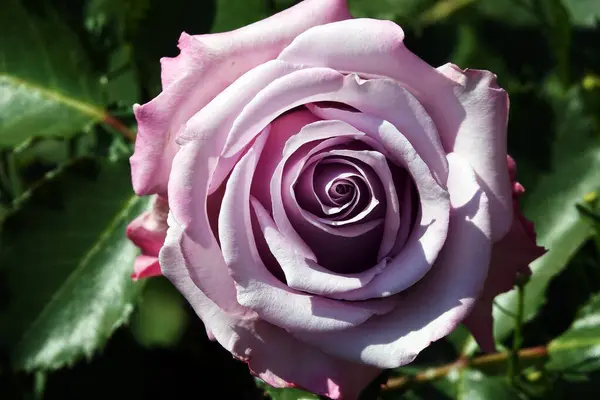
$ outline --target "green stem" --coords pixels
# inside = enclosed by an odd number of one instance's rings
[[[8,172],[7,162],[5,163],[0,157],[0,191],[2,192],[6,192],[6,196],[9,200],[5,201],[8,205],[12,199],[12,193],[11,183]],[[3,195],[3,193],[0,193],[0,200],[5,200]]]
[[[8,171],[7,171],[12,193],[12,198],[15,199],[19,197],[23,192],[23,188],[21,180],[18,171],[16,158],[14,153],[9,153],[7,156],[7,167]]]
[[[136,134],[132,132],[129,128],[116,118],[111,115],[112,114],[105,113],[102,120],[103,124],[117,132],[131,142],[135,142]]]
[[[35,400],[39,400],[43,399],[47,380],[46,373],[44,372],[39,371],[35,373],[34,378],[34,398]]]
[[[451,372],[464,369],[470,367],[481,369],[494,369],[498,366],[510,362],[512,352],[500,352],[480,356],[472,359],[461,358],[451,363],[441,366],[424,370],[416,374],[392,378],[387,381],[382,390],[387,391],[403,388],[412,383],[424,383],[443,378],[450,374]],[[532,360],[541,359],[547,356],[548,352],[546,345],[518,350],[517,354],[519,359],[524,360]]]
[[[510,353],[510,360],[508,366],[508,372],[507,370],[508,379],[511,385],[515,386],[516,382],[516,377],[520,374],[519,365],[519,352],[522,340],[522,335],[521,331],[522,329],[524,309],[524,297],[525,291],[523,282],[517,282],[517,288],[518,298],[517,311],[513,336],[512,349]]]
[[[493,303],[494,307],[498,308],[500,311],[512,319],[516,321],[517,317],[514,313],[500,305],[497,301],[494,301]]]

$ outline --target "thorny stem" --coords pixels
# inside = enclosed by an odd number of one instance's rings
[[[472,359],[460,358],[454,362],[438,367],[425,370],[414,375],[398,377],[389,379],[382,389],[383,391],[400,389],[412,383],[423,383],[442,378],[446,376],[453,371],[464,369],[468,367],[474,367],[478,368],[491,367],[510,361],[511,352],[500,352],[480,356]],[[540,346],[531,348],[521,349],[517,354],[519,359],[536,359],[545,357],[548,352],[546,346]]]

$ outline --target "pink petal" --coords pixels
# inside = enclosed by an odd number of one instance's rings
[[[509,232],[499,241],[494,244],[487,278],[484,290],[473,311],[464,322],[479,344],[482,350],[490,352],[495,350],[495,344],[493,334],[493,326],[492,309],[493,301],[496,296],[513,288],[518,274],[531,275],[529,264],[546,253],[546,249],[536,245],[536,237],[532,223],[521,214],[518,203],[518,198],[524,191],[523,187],[516,181],[516,163],[508,156],[509,173],[513,182],[514,218]]]
[[[331,140],[326,140],[314,147],[299,163],[293,162],[287,172],[283,183],[285,208],[288,209],[288,213],[298,216],[322,230],[337,236],[350,237],[355,237],[383,223],[382,212],[385,207],[382,187],[373,169],[365,163],[334,156],[339,154],[334,150],[326,151],[331,147],[331,143],[348,143],[342,138],[336,138]],[[305,187],[298,183],[304,176],[303,172],[306,167],[310,168],[315,163],[325,172],[318,174],[316,178],[319,192],[324,192],[328,183],[321,182],[321,180],[342,179],[353,182],[355,186],[363,186],[366,190],[357,189],[356,200],[359,204],[351,204],[349,208],[339,214],[332,214],[327,217],[320,217],[301,207],[297,198],[302,195]],[[335,211],[334,207],[330,207],[329,212]],[[314,193],[314,187],[310,194]],[[372,228],[366,228],[369,224]]]
[[[168,239],[161,253],[161,263],[166,266],[165,274],[186,298],[203,321],[207,330],[220,344],[237,358],[247,363],[252,372],[271,385],[277,387],[299,387],[335,399],[356,399],[361,390],[382,371],[376,368],[348,361],[330,356],[296,339],[284,330],[259,319],[253,314],[244,313],[233,315],[224,312],[198,289],[190,278],[179,246]]]
[[[278,117],[270,124],[272,134],[270,134],[264,149],[264,156],[260,158],[255,174],[259,177],[272,177],[277,166],[285,155],[284,149],[289,139],[299,133],[303,127],[319,120],[316,116],[305,108],[299,108]],[[271,204],[270,183],[269,179],[254,179],[251,192],[270,212],[271,210]]]
[[[255,96],[268,84],[297,70],[301,67],[278,61],[269,61],[253,69],[242,76],[221,93],[205,107],[187,121],[185,129],[177,139],[177,143],[183,146],[187,143],[201,141],[211,154],[220,155],[210,180],[209,193],[214,192],[225,179],[239,158],[239,154],[231,155],[224,157],[222,151],[228,137],[228,133],[238,115]]]
[[[297,202],[299,207],[307,214],[326,224],[347,224],[347,218],[356,211],[358,206],[363,202],[365,196],[361,196],[360,187],[365,186],[364,178],[351,169],[344,170],[338,164],[321,164],[313,157],[308,165],[304,165],[301,170],[292,190],[292,195]],[[347,138],[337,138],[333,140],[325,140],[320,144],[329,143],[333,146],[350,143]],[[354,192],[337,193],[336,188],[343,185],[354,188]]]
[[[152,256],[141,255],[135,258],[134,265],[134,271],[130,277],[135,281],[144,278],[152,277],[161,275],[161,270],[159,262],[158,257]]]
[[[446,65],[437,70],[414,55],[403,43],[404,33],[400,27],[390,21],[363,19],[355,19],[315,27],[298,36],[277,58],[293,63],[358,73],[366,77],[383,76],[395,79],[408,89],[423,106],[435,124],[441,138],[446,153],[457,152],[469,161],[482,181],[490,202],[493,218],[494,240],[500,239],[509,229],[512,218],[512,206],[510,184],[504,165],[506,154],[506,123],[508,100],[506,93],[496,85],[495,78],[491,73],[482,71],[457,71],[454,67]],[[416,147],[421,155],[425,157],[418,145],[407,132],[402,131]],[[395,102],[383,103],[394,106]]]
[[[429,271],[446,239],[449,217],[449,203],[448,194],[434,179],[427,163],[421,158],[412,145],[396,127],[389,122],[364,113],[353,112],[334,108],[326,108],[311,106],[310,109],[321,118],[344,121],[383,145],[388,159],[405,168],[412,177],[419,194],[420,213],[408,239],[397,256],[387,260],[387,267],[368,284],[357,290],[332,297],[348,300],[356,300],[393,295],[407,288],[419,280]]]
[[[160,275],[160,268],[157,257],[166,237],[168,225],[167,224],[167,215],[169,211],[169,207],[167,201],[159,196],[154,196],[151,210],[143,213],[132,221],[128,226],[126,230],[126,235],[135,245],[141,249],[142,255],[138,256],[134,263],[134,272],[131,277],[135,280],[148,277]]]
[[[393,304],[380,302],[360,302],[348,303],[305,294],[294,291],[278,280],[268,271],[257,252],[255,240],[252,235],[250,207],[250,187],[256,166],[268,135],[268,130],[261,134],[257,140],[237,164],[228,180],[219,221],[219,237],[225,261],[236,284],[237,292],[237,299],[240,304],[253,310],[263,319],[287,330],[312,331],[324,331],[339,330],[358,325],[374,315],[388,312]]]
[[[177,150],[175,140],[188,119],[202,108],[240,76],[255,67],[275,58],[297,35],[314,26],[350,18],[346,2],[342,0],[309,0],[257,23],[226,33],[191,36],[183,32],[179,41],[180,55],[173,59],[165,58],[161,59],[163,92],[144,106],[134,105],[134,112],[139,123],[134,155],[131,159],[133,187],[139,195],[154,193],[165,194],[173,157]]]
[[[325,156],[329,140],[324,140],[307,152],[297,151],[283,169],[277,169],[272,182],[273,213],[279,226],[285,228],[285,236],[292,238],[292,242],[297,243],[296,235],[304,242],[315,256],[319,264],[332,271],[349,274],[357,273],[377,264],[377,250],[381,242],[383,219],[385,207],[382,187],[371,168],[365,164],[360,166],[353,162],[354,171],[362,176],[368,187],[367,205],[355,217],[350,219],[354,224],[346,225],[327,222],[300,208],[294,196],[294,185],[305,162],[310,159],[319,159]],[[331,121],[323,121],[305,127],[298,136],[308,136],[312,129],[321,126],[332,127]],[[279,187],[276,183],[281,173],[283,179]],[[342,133],[334,129],[325,129],[337,134]],[[287,222],[289,217],[289,226],[281,224]],[[346,160],[339,160],[345,162],[351,164]]]
[[[376,173],[376,177],[371,177],[372,180],[376,179],[380,181],[383,186],[385,194],[386,204],[384,232],[378,252],[378,262],[389,254],[395,242],[399,227],[401,222],[399,216],[399,203],[397,195],[397,190],[394,184],[391,172],[384,155],[378,152],[363,150],[359,151],[343,150],[333,150],[328,154],[344,156],[362,161],[371,167]]]
[[[387,315],[373,317],[359,326],[338,332],[317,332],[293,333],[296,337],[313,345],[334,356],[362,362],[382,368],[394,368],[412,361],[418,353],[432,342],[449,334],[471,311],[484,285],[491,251],[491,235],[490,216],[485,192],[479,187],[475,175],[466,161],[451,153],[448,158],[450,169],[448,184],[452,209],[448,239],[433,268],[422,280],[397,296],[399,300],[398,306]]]
[[[187,122],[187,128],[178,140],[182,147],[173,160],[174,170],[169,180],[169,196],[171,200],[171,208],[175,218],[192,240],[206,247],[214,238],[206,215],[207,196],[219,188],[237,161],[238,156],[226,158],[220,157],[221,151],[227,138],[226,129],[231,124],[238,109],[242,109],[252,96],[272,80],[296,70],[293,66],[277,61],[273,61],[264,64],[248,72],[218,96]]]
[[[454,94],[464,110],[464,115],[459,130],[452,135],[443,135],[442,139],[445,147],[462,156],[469,162],[491,194],[490,198],[494,225],[494,240],[500,239],[510,226],[507,221],[512,217],[510,205],[510,180],[505,169],[506,157],[507,129],[509,105],[509,99],[507,93],[496,84],[496,75],[488,71],[478,70],[462,70],[453,64],[445,64],[437,69],[453,81]]]
[[[177,247],[177,252],[181,254],[184,260],[184,267],[188,269],[188,274],[194,283],[207,297],[224,311],[234,315],[246,312],[235,300],[236,292],[234,283],[230,276],[220,248],[216,240],[212,241],[208,247],[195,242],[190,238],[174,218],[170,218],[167,240],[173,247]],[[174,261],[162,256],[165,263],[163,269],[171,267]]]
[[[133,220],[126,228],[126,235],[135,245],[141,249],[143,254],[157,257],[165,238],[168,227],[167,222],[167,217],[169,210],[169,206],[167,200],[159,196],[155,196],[153,200],[152,207],[150,211],[145,212]]]
[[[326,139],[332,140],[336,138],[357,138],[365,135],[345,124],[339,124],[335,121],[318,121],[306,125],[298,131],[294,130],[293,133],[285,143],[280,160],[271,174],[261,176],[272,176],[270,184],[270,200],[272,207],[272,215],[280,231],[287,239],[293,243],[297,251],[309,260],[318,261],[313,251],[300,236],[296,231],[284,206],[284,195],[291,198],[292,185],[298,177],[306,159],[321,149],[318,147],[306,148],[301,156],[299,150],[303,145],[313,142]],[[284,173],[288,160],[293,156],[296,162],[294,171]],[[299,219],[303,218],[299,210]],[[286,185],[285,177],[289,178]],[[258,180],[262,180],[260,174]]]
[[[363,112],[391,122],[408,137],[418,151],[419,155],[425,159],[439,182],[445,182],[447,175],[447,166],[443,149],[433,123],[419,102],[405,89],[395,81],[388,79],[375,79],[364,81],[356,75],[345,76],[337,71],[327,68],[309,68],[305,67],[274,81],[258,94],[238,116],[230,131],[224,151],[225,155],[229,156],[238,152],[267,124],[280,114],[299,105],[324,101],[343,103]]]
[[[277,118],[271,126],[271,131],[258,165],[252,185],[252,193],[261,203],[253,202],[255,212],[264,236],[268,236],[267,245],[263,252],[272,252],[278,265],[283,269],[288,287],[316,294],[341,292],[358,288],[366,283],[385,266],[385,262],[359,274],[337,274],[324,268],[318,264],[312,251],[296,233],[283,208],[281,193],[284,166],[288,157],[294,154],[303,146],[312,142],[327,142],[326,138],[341,139],[358,139],[363,140],[365,135],[348,125],[334,121],[323,121],[315,123],[315,116],[307,110],[291,112]],[[281,224],[287,221],[285,235],[275,223],[270,215],[271,201],[274,200],[273,213],[279,215]],[[273,176],[274,196],[270,194],[264,178]],[[304,253],[302,249],[307,249],[308,253]],[[278,170],[277,163],[282,164]]]
[[[416,203],[418,202],[415,197],[417,192],[416,187],[411,176],[403,173],[405,171],[398,171],[398,168],[392,168],[392,172],[395,185],[401,197],[399,198],[400,206],[400,220],[401,222],[396,241],[390,254],[391,258],[397,256],[407,243],[410,234],[413,228],[413,224],[412,222],[417,220],[415,212],[418,210]],[[403,174],[400,176],[399,172]]]
[[[287,286],[292,289],[320,295],[329,295],[337,293],[342,293],[360,288],[365,285],[386,266],[384,262],[365,271],[354,274],[338,274],[323,267],[314,261],[304,258],[281,233],[265,208],[255,199],[252,204],[261,228],[261,232],[265,239],[270,251],[278,262],[285,274]]]

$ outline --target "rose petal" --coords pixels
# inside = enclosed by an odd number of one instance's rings
[[[364,81],[356,75],[345,76],[334,70],[327,68],[306,68],[291,73],[274,81],[258,94],[239,115],[230,131],[224,151],[226,157],[237,153],[267,124],[280,114],[299,105],[324,101],[344,103],[362,112],[370,114],[392,122],[411,141],[421,157],[425,159],[439,182],[445,182],[447,175],[447,161],[434,125],[426,112],[413,95],[398,83],[390,79],[376,79]]]
[[[243,314],[235,316],[224,312],[198,289],[190,278],[178,244],[167,239],[165,246],[161,252],[161,262],[165,267],[165,274],[186,298],[203,321],[207,330],[217,341],[237,358],[247,363],[252,372],[271,385],[277,387],[298,387],[336,399],[341,398],[357,399],[359,392],[381,371],[376,368],[332,357],[296,339],[284,330],[259,319],[253,314]],[[175,238],[176,234],[169,237]]]
[[[294,248],[279,231],[275,223],[266,210],[258,201],[254,200],[252,204],[260,225],[261,230],[271,252],[285,273],[287,286],[292,289],[319,295],[329,295],[337,293],[342,293],[362,287],[367,284],[385,267],[385,263],[381,263],[365,271],[355,274],[338,274],[327,269],[312,260],[307,259]]]
[[[509,178],[505,168],[509,101],[507,93],[497,85],[496,75],[488,71],[478,70],[462,70],[453,64],[446,64],[436,69],[454,81],[453,89],[454,93],[464,110],[465,116],[461,121],[459,130],[452,135],[448,134],[441,137],[446,148],[464,157],[476,171],[490,197],[494,230],[494,240],[500,239],[510,227],[511,210],[508,205],[510,191]]]
[[[304,166],[296,183],[294,189],[294,195],[302,209],[322,218],[330,218],[331,220],[342,219],[352,213],[360,200],[360,194],[356,186],[361,185],[362,179],[354,179],[350,173],[337,173],[334,166],[330,166],[330,169],[315,176],[315,170],[319,163],[313,162],[312,164]],[[353,189],[343,194],[336,194],[334,186],[343,184],[355,187]],[[323,181],[315,185],[315,180]],[[346,139],[340,143],[347,143]]]
[[[387,161],[384,155],[375,151],[369,151],[333,150],[328,153],[334,155],[346,156],[350,158],[358,159],[371,167],[377,173],[377,178],[371,178],[380,180],[385,192],[386,206],[383,238],[379,247],[377,258],[379,262],[384,257],[388,255],[394,245],[401,221],[400,220],[399,205],[397,193]]]
[[[275,58],[297,35],[314,26],[350,18],[345,0],[308,0],[266,19],[231,32],[193,36],[182,33],[179,43],[181,54],[173,59],[165,58],[161,59],[162,69],[163,92],[149,103],[133,106],[138,125],[135,152],[131,159],[133,187],[137,194],[141,195],[153,193],[166,194],[172,159],[177,150],[175,139],[187,120],[244,73],[255,67]]]
[[[134,219],[126,228],[126,236],[138,247],[139,247],[144,255],[157,257],[165,239],[168,227],[167,222],[167,217],[169,210],[169,206],[167,200],[159,196],[154,196],[152,203],[151,210],[143,213]]]
[[[383,145],[388,158],[397,164],[403,165],[412,177],[419,195],[420,213],[402,252],[387,262],[388,266],[371,282],[360,289],[331,297],[353,300],[387,296],[398,293],[421,279],[430,269],[446,239],[449,216],[449,205],[448,194],[433,178],[426,162],[420,158],[411,144],[393,125],[388,122],[364,113],[354,112],[332,108],[324,108],[311,105],[310,109],[321,118],[338,120],[349,124]]]
[[[364,225],[377,221],[377,226],[382,222],[381,213],[373,210],[382,210],[386,205],[382,187],[374,171],[365,163],[352,161],[344,158],[334,158],[334,151],[327,151],[320,153],[316,149],[320,146],[316,146],[304,157],[289,164],[282,184],[284,192],[283,201],[287,214],[300,215],[307,221],[319,228],[334,235],[349,237],[355,237],[369,229],[365,229]],[[306,162],[326,163],[330,161],[338,168],[342,166],[347,167],[340,176],[352,181],[356,181],[355,186],[365,188],[364,192],[360,191],[357,195],[361,203],[355,213],[351,213],[355,209],[354,205],[345,213],[346,217],[342,219],[331,219],[318,217],[299,206],[296,196],[296,186]],[[360,200],[361,196],[365,201]],[[379,200],[383,198],[383,203]]]
[[[347,303],[303,294],[292,290],[278,280],[268,271],[257,252],[255,240],[252,236],[250,208],[250,188],[254,172],[268,135],[266,130],[236,165],[228,181],[219,218],[219,236],[224,259],[236,284],[237,292],[237,299],[240,304],[253,310],[263,319],[287,330],[294,331],[324,331],[339,330],[358,325],[374,315],[388,312],[394,304],[390,302],[359,302]]]
[[[494,240],[501,238],[509,230],[512,219],[512,207],[510,183],[505,171],[506,143],[506,123],[508,100],[506,93],[497,86],[493,74],[483,71],[460,71],[449,65],[435,69],[413,54],[403,43],[404,33],[394,22],[368,19],[355,19],[314,27],[298,36],[277,58],[291,63],[330,68],[341,71],[359,73],[365,76],[383,76],[393,78],[409,89],[423,105],[433,120],[441,138],[446,153],[457,152],[470,162],[483,183],[490,202],[493,218]],[[424,158],[427,145],[434,149],[429,143],[415,140],[402,130]],[[379,105],[395,106],[396,102],[383,102]]]
[[[293,242],[298,251],[306,258],[317,262],[317,258],[313,251],[300,236],[293,225],[284,206],[284,193],[287,197],[289,191],[284,191],[284,187],[291,189],[293,182],[297,179],[306,160],[313,154],[321,148],[305,149],[301,155],[298,149],[305,144],[329,138],[332,140],[336,138],[360,138],[366,135],[346,124],[340,124],[335,121],[318,121],[304,126],[297,135],[292,135],[286,143],[283,152],[283,157],[270,176],[272,176],[270,186],[270,195],[273,217],[280,231],[289,241]],[[284,171],[290,157],[294,156],[296,161],[295,172],[288,173],[291,181],[284,185]],[[296,209],[298,218],[300,222],[303,218],[301,211]],[[370,228],[375,228],[374,222]],[[349,232],[346,236],[353,234]]]
[[[259,177],[272,177],[278,165],[284,156],[284,149],[288,140],[299,132],[303,127],[319,120],[316,116],[304,107],[300,107],[276,118],[270,125],[270,134],[262,154],[269,155],[260,158],[255,175]],[[271,212],[270,180],[268,179],[254,179],[252,185],[251,194],[255,197]]]
[[[477,182],[474,174],[467,163],[457,155],[451,154],[448,158],[450,169],[448,187],[453,208],[448,239],[433,268],[421,281],[399,295],[399,305],[387,315],[374,317],[357,327],[334,333],[318,332],[294,333],[296,337],[311,344],[332,355],[373,365],[382,368],[394,368],[411,362],[419,352],[432,342],[449,334],[469,313],[482,289],[486,277],[491,247],[491,227],[486,195]]]
[[[492,307],[495,296],[510,290],[514,287],[516,276],[520,274],[527,276],[531,274],[529,264],[546,253],[546,249],[536,245],[536,236],[531,223],[521,213],[518,202],[518,196],[522,195],[524,188],[516,180],[516,163],[508,156],[508,168],[513,184],[514,217],[511,229],[506,236],[494,244],[488,274],[483,293],[478,300],[474,309],[464,322],[476,339],[482,350],[489,352],[495,351],[493,329]]]
[[[301,147],[312,142],[319,142],[320,144],[333,143],[338,139],[349,140],[357,139],[364,140],[364,133],[358,131],[350,126],[332,121],[317,122],[314,126],[315,117],[308,111],[304,109],[286,114],[276,119],[271,126],[271,133],[263,153],[269,156],[260,159],[252,185],[252,193],[259,199],[261,206],[265,204],[269,206],[266,212],[268,218],[262,218],[260,223],[264,228],[270,219],[270,212],[271,195],[266,191],[261,183],[264,177],[272,176],[277,182],[272,187],[280,188],[285,157],[281,162],[280,171],[276,173],[277,163],[280,158],[292,155]],[[336,274],[321,267],[315,262],[316,258],[307,258],[295,241],[291,240],[289,236],[280,238],[275,237],[271,241],[271,251],[279,255],[279,262],[285,270],[285,278],[289,287],[299,290],[305,290],[312,293],[328,293],[348,290],[366,282],[383,267],[385,262],[365,272],[354,275],[342,274]],[[281,202],[281,190],[276,190],[274,195],[275,203],[280,203],[276,208],[275,214],[281,211],[285,217]],[[330,274],[327,279],[321,280],[322,274]],[[270,231],[274,235],[282,235],[279,231]],[[289,229],[295,233],[294,228],[289,224]],[[297,133],[303,128],[302,134]],[[272,262],[278,262],[276,257]],[[317,145],[313,149],[319,150]],[[274,244],[279,240],[279,244]]]
[[[187,275],[202,292],[223,310],[233,315],[246,313],[246,310],[237,303],[234,283],[228,273],[228,269],[220,249],[215,239],[207,248],[193,241],[170,213],[169,218],[169,227],[166,240],[172,248],[176,248],[177,253],[183,258],[185,263],[181,264],[163,256],[161,256],[163,270],[173,268],[174,264],[187,269]]]
[[[332,227],[312,215],[299,207],[293,196],[293,186],[307,160],[329,147],[329,142],[349,138],[367,141],[365,135],[348,125],[337,121],[319,121],[303,127],[299,134],[292,136],[286,143],[284,150],[284,157],[275,170],[271,183],[272,214],[280,232],[296,246],[298,252],[302,254],[308,259],[316,262],[330,270],[345,274],[355,274],[377,264],[377,250],[381,242],[383,213],[373,214],[373,218],[356,225]],[[378,192],[382,192],[380,183],[373,179],[368,179],[379,186]],[[327,137],[332,137],[319,143],[318,140]],[[331,249],[339,249],[333,253]]]
[[[152,277],[161,275],[161,270],[157,255],[156,256],[139,255],[141,256],[137,256],[134,262],[134,271],[130,277],[135,281],[144,278]]]
[[[136,218],[127,226],[126,235],[135,245],[141,249],[142,254],[135,259],[134,264],[134,271],[131,276],[134,280],[161,275],[160,265],[157,258],[160,250],[164,243],[168,227],[166,219],[169,211],[168,201],[159,196],[154,196],[152,203],[152,207],[150,211],[145,212]]]
[[[238,157],[224,159],[220,156],[226,137],[219,135],[219,129],[228,123],[226,110],[233,110],[244,105],[245,97],[239,95],[230,99],[231,92],[248,93],[259,91],[266,82],[295,70],[294,66],[276,61],[264,64],[250,71],[239,79],[188,121],[186,130],[178,139],[182,147],[173,160],[174,170],[169,181],[169,196],[171,200],[171,209],[175,218],[182,226],[190,238],[204,247],[208,248],[214,240],[206,212],[208,195],[216,191],[230,172]],[[224,118],[211,119],[214,115],[220,115]]]
[[[391,258],[397,256],[407,243],[410,234],[418,217],[418,206],[414,203],[418,203],[418,198],[415,202],[415,197],[417,194],[412,177],[408,176],[407,177],[403,170],[401,178],[397,172],[398,168],[392,168],[393,179],[400,194],[400,220],[401,222],[393,249],[390,253]]]

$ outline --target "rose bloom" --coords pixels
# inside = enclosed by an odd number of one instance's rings
[[[494,296],[512,288],[517,273],[529,273],[528,264],[544,252],[535,243],[533,227],[520,215],[516,198],[524,190],[515,180],[515,164],[506,154],[506,134],[509,100],[490,71],[463,70],[450,63],[434,69],[405,47],[403,30],[391,21],[352,18],[344,0],[306,0],[284,12],[232,32],[193,36],[183,33],[179,41],[180,56],[161,59],[163,92],[146,104],[134,107],[139,129],[131,164],[134,189],[138,195],[156,194],[153,209],[132,222],[126,233],[143,251],[136,261],[134,279],[163,274],[180,290],[203,321],[210,339],[216,340],[266,382],[277,387],[299,387],[333,398],[354,399],[382,370],[410,363],[423,349],[465,323],[484,350],[493,350],[491,306]]]

